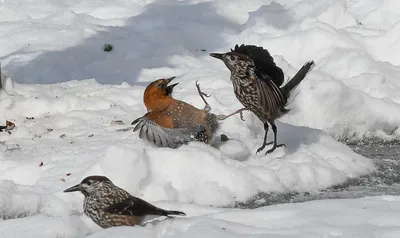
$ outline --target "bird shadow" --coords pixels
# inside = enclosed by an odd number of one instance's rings
[[[278,128],[278,143],[284,143],[285,145],[284,149],[286,155],[288,155],[296,153],[302,145],[309,145],[314,144],[319,142],[321,137],[321,133],[325,133],[320,130],[302,126],[296,126],[276,121],[276,124]],[[272,130],[269,135],[269,138],[272,139],[273,135]]]
[[[36,83],[43,84],[64,82],[72,80],[94,78],[101,84],[119,84],[123,82],[145,86],[137,80],[144,69],[167,67],[175,68],[177,66],[170,62],[171,57],[179,55],[189,55],[195,57],[201,57],[207,55],[206,49],[218,47],[224,45],[223,33],[230,30],[235,31],[239,29],[239,25],[230,21],[217,13],[210,2],[202,2],[194,3],[186,1],[158,0],[146,6],[143,12],[126,20],[126,25],[105,27],[103,31],[99,29],[95,35],[84,40],[81,44],[58,51],[44,52],[28,62],[19,61],[21,57],[11,55],[4,57],[8,63],[5,68],[10,77],[20,83]],[[102,48],[105,43],[111,44],[114,49],[106,53]],[[20,54],[29,53],[22,50]]]

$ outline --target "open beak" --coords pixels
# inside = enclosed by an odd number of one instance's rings
[[[176,78],[175,76],[173,77],[172,77],[166,80],[168,81],[167,86],[168,84],[167,88],[167,92],[169,92],[169,94],[170,94],[175,86],[179,84],[180,83],[171,84],[173,85],[168,85],[172,80]]]
[[[224,54],[218,53],[210,53],[209,55],[212,57],[222,60]]]
[[[64,192],[74,192],[82,190],[80,188],[80,184],[76,184],[78,185],[75,185],[63,191]]]

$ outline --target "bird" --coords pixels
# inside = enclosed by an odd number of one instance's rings
[[[11,130],[15,128],[15,124],[14,123],[7,120],[6,121],[6,125],[4,126],[0,126],[0,132],[4,132],[2,131],[8,132],[8,134],[11,134]]]
[[[170,211],[159,208],[139,198],[133,196],[123,189],[113,184],[111,180],[105,176],[97,175],[93,175],[85,178],[78,184],[63,191],[66,193],[80,191],[84,196],[84,204],[83,202],[84,213],[96,224],[103,228],[108,228],[118,226],[133,226],[140,225],[147,216],[164,216],[169,217],[172,215],[177,215],[186,216],[185,212],[177,211]]]
[[[315,64],[313,60],[306,62],[298,72],[282,87],[284,80],[284,74],[282,69],[276,65],[268,50],[260,46],[243,44],[241,45],[236,44],[234,48],[230,52],[222,53],[210,53],[209,56],[222,60],[231,73],[230,77],[236,97],[244,107],[233,113],[233,114],[248,110],[254,113],[263,123],[265,133],[262,146],[257,149],[256,154],[264,150],[267,145],[273,144],[272,148],[268,150],[265,154],[273,152],[277,147],[281,147],[286,145],[277,143],[277,128],[275,121],[290,111],[286,107],[290,93],[305,77]],[[267,143],[267,136],[269,128],[268,122],[270,124],[274,133],[274,141]]]
[[[159,147],[177,148],[191,141],[200,141],[208,144],[212,139],[214,134],[219,127],[219,121],[230,117],[222,114],[218,115],[211,113],[211,107],[204,97],[211,96],[201,91],[198,81],[196,81],[196,85],[198,93],[205,104],[204,109],[199,109],[185,102],[172,98],[173,88],[180,83],[169,84],[176,78],[175,76],[170,78],[157,79],[149,84],[144,91],[143,99],[147,112],[145,115],[134,120],[130,125],[135,125],[133,132],[139,131],[139,138],[144,138],[153,143]]]

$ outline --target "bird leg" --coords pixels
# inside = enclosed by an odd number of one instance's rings
[[[196,81],[196,85],[198,92],[199,95],[205,104],[204,110],[207,112],[211,111],[211,107],[207,101],[206,101],[204,97],[209,97],[211,96],[201,91],[200,86],[198,82],[199,81]],[[242,111],[247,110],[249,110],[246,108],[242,108],[228,115],[219,115],[217,116],[218,120],[224,120],[231,116],[236,115],[234,114],[240,113],[240,117],[242,121],[244,121]]]
[[[242,108],[228,115],[219,115],[217,116],[218,120],[224,120],[238,113],[240,114],[240,117],[242,121],[246,121],[243,119],[243,115],[242,112],[249,109],[246,108]]]
[[[199,95],[205,104],[204,110],[207,112],[211,111],[211,107],[205,99],[204,97],[210,97],[210,95],[208,95],[205,93],[201,91],[200,86],[198,82],[199,81],[196,81],[196,85]]]
[[[274,133],[274,138],[273,147],[265,153],[268,154],[272,152],[278,147],[281,147],[286,145],[284,144],[277,144],[277,128],[275,124],[273,123],[271,123],[272,129]]]
[[[263,143],[261,147],[257,149],[257,150],[256,154],[262,151],[269,143],[267,143],[267,136],[269,128],[269,127],[267,122],[264,123],[264,127],[265,133]]]

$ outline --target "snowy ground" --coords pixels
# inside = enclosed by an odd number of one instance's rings
[[[399,137],[400,113],[400,61],[397,53],[400,49],[400,4],[395,0],[366,0],[362,1],[328,0],[311,1],[299,0],[265,1],[261,0],[167,1],[89,0],[77,1],[0,1],[0,56],[4,72],[11,77],[0,94],[0,120],[12,120],[17,126],[10,134],[0,133],[0,214],[6,221],[0,222],[0,237],[80,237],[94,233],[93,238],[135,234],[139,237],[167,236],[188,237],[240,237],[252,235],[282,237],[393,237],[400,230],[397,197],[382,197],[353,200],[333,200],[281,205],[250,210],[216,208],[247,200],[260,192],[316,191],[375,170],[372,161],[356,154],[334,139],[355,140],[366,138],[393,139]],[[180,83],[175,89],[175,97],[202,108],[203,104],[196,92],[195,81],[199,80],[203,90],[212,95],[209,100],[215,114],[231,112],[241,107],[233,93],[228,71],[222,63],[208,56],[208,52],[225,52],[238,43],[262,45],[269,50],[289,79],[304,62],[313,59],[317,65],[297,89],[290,107],[292,111],[278,123],[279,141],[288,145],[267,156],[253,154],[262,142],[262,125],[251,113],[245,113],[244,122],[236,116],[224,121],[218,133],[225,133],[231,140],[224,144],[218,143],[218,135],[212,146],[193,142],[176,150],[155,147],[127,129],[131,121],[145,113],[142,96],[145,85],[158,78],[176,76]],[[66,188],[92,173],[105,175],[134,195],[164,207],[185,211],[189,217],[158,223],[155,228],[121,228],[102,231],[82,215],[82,195],[61,193]],[[114,45],[113,51],[105,52],[101,49],[106,42]],[[114,124],[120,119],[125,125]]]
[[[400,230],[399,224],[400,218],[400,197],[385,196],[383,197],[372,197],[350,200],[326,200],[315,201],[298,204],[285,204],[260,208],[252,210],[224,209],[207,207],[195,205],[183,205],[178,207],[187,211],[188,217],[165,220],[158,223],[149,224],[144,227],[125,227],[111,228],[103,230],[98,227],[93,227],[86,217],[76,215],[55,217],[44,214],[15,220],[8,220],[1,223],[1,228],[5,237],[80,237],[84,234],[94,232],[89,238],[126,237],[168,237],[172,238],[177,237],[183,238],[202,237],[218,238],[261,237],[293,238],[340,237],[352,238],[356,237],[371,238],[385,238],[398,237]],[[173,207],[166,203],[156,203],[160,206]],[[5,233],[5,228],[13,233]]]

